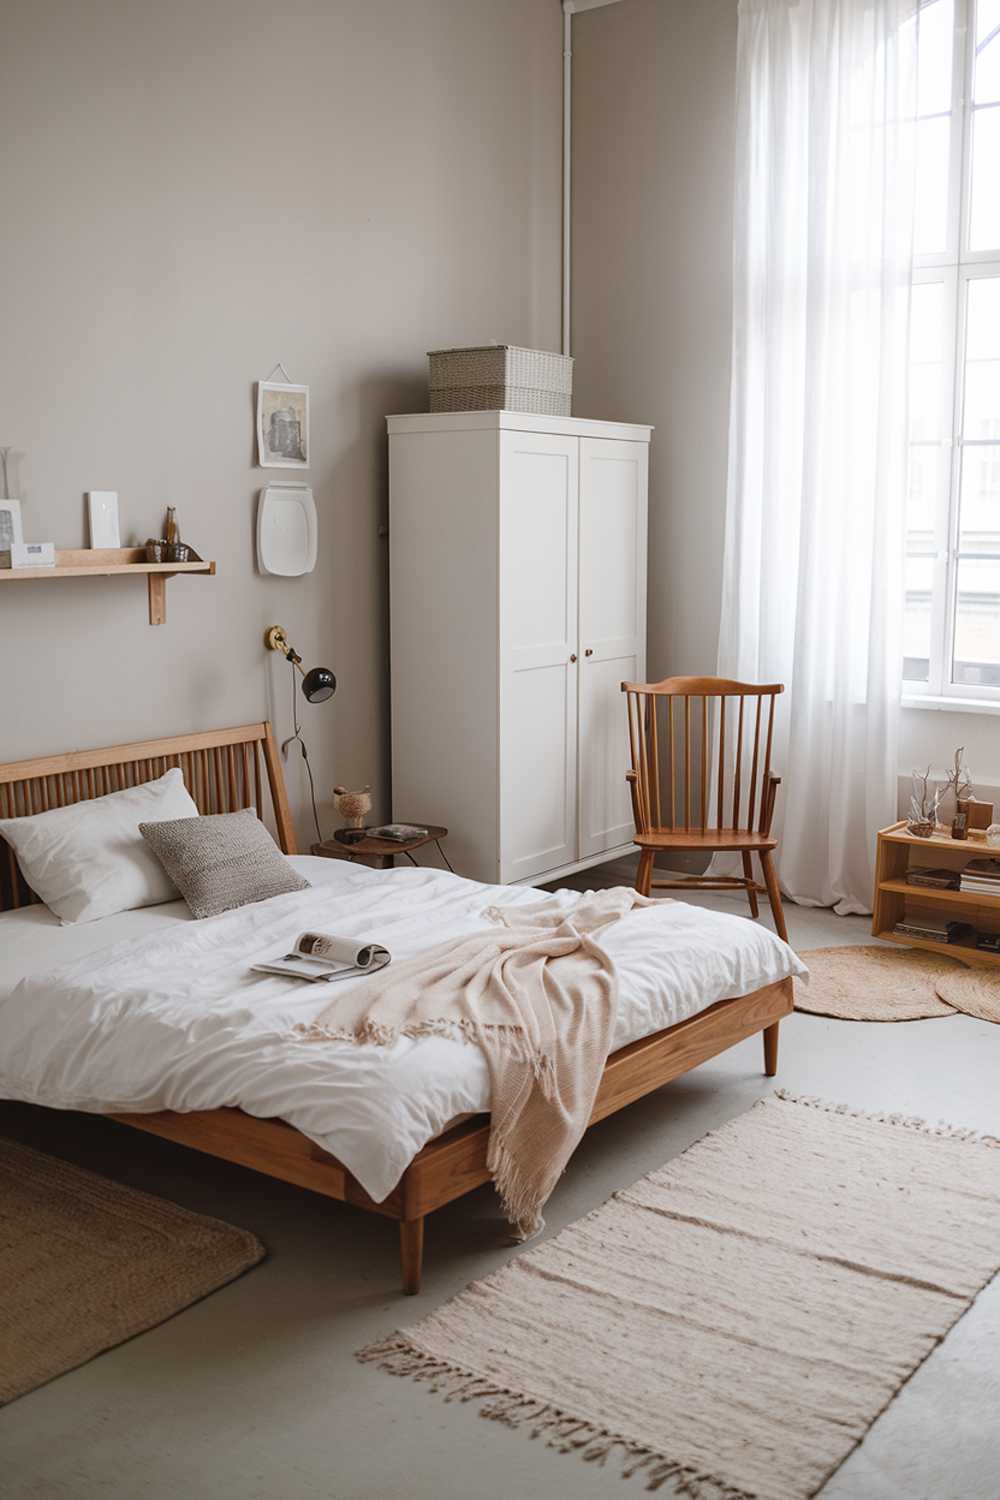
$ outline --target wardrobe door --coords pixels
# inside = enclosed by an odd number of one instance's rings
[[[645,679],[647,448],[645,443],[580,438],[579,642],[580,650],[579,774],[580,780],[579,858],[630,843],[634,829],[626,775],[629,763],[625,701],[620,682]]]
[[[501,880],[519,881],[577,859],[577,644],[578,438],[507,431],[501,435],[500,598],[500,814]]]

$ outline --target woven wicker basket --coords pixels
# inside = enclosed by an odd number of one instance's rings
[[[572,403],[573,358],[556,353],[501,345],[429,351],[430,412],[486,410],[507,410],[555,416],[570,416]]]

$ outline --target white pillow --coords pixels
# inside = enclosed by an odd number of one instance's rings
[[[26,883],[65,925],[87,922],[119,912],[177,899],[177,890],[139,832],[139,822],[199,816],[197,807],[185,788],[182,771],[173,767],[155,781],[31,816],[0,820],[0,833],[13,848]]]

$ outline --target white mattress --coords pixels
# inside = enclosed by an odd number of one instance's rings
[[[529,888],[490,887],[435,870],[410,868],[380,872],[342,862],[299,856],[292,861],[313,887],[195,924],[182,901],[114,916],[80,926],[64,927],[41,905],[0,915],[0,1097],[93,1112],[189,1111],[237,1105],[253,1115],[285,1119],[343,1162],[377,1202],[393,1189],[412,1157],[457,1116],[490,1108],[485,1062],[476,1047],[443,1038],[401,1039],[390,1049],[298,1040],[288,1035],[295,1023],[311,1020],[331,999],[328,988],[246,973],[249,963],[281,952],[305,926],[383,940],[398,959],[483,927],[482,909],[490,904],[534,904],[540,893]],[[602,942],[617,966],[621,988],[614,1049],[672,1024],[723,998],[746,993],[804,969],[792,951],[762,925],[673,900],[636,911],[603,931]],[[567,890],[558,896],[570,908],[580,896]]]

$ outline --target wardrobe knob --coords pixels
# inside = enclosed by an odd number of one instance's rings
[[[571,664],[577,662],[577,655],[574,653],[570,655],[569,660]]]
[[[593,651],[590,647],[585,650],[585,656],[589,658],[593,656]]]

